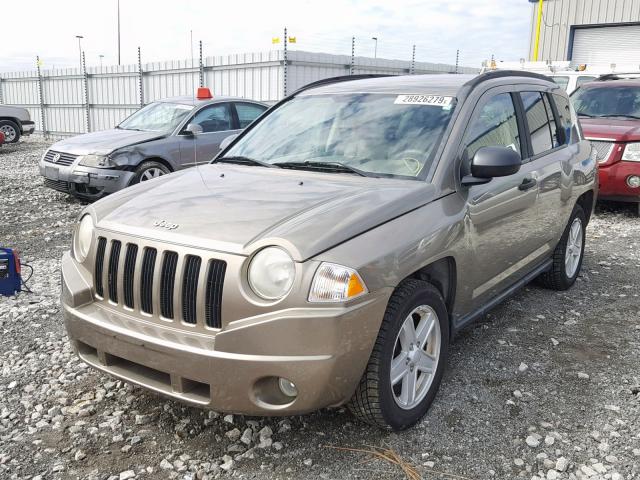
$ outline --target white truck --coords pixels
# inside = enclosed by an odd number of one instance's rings
[[[24,108],[6,105],[0,105],[0,130],[4,135],[5,139],[5,143],[17,143],[21,136],[26,136],[32,134],[35,129],[35,124],[31,119],[29,111]]]

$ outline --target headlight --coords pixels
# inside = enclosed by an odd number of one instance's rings
[[[116,166],[109,157],[104,155],[85,155],[80,158],[79,165],[84,166],[102,168],[110,168]]]
[[[640,143],[628,143],[625,147],[624,152],[622,156],[622,161],[631,161],[640,162]]]
[[[85,214],[80,221],[74,236],[73,245],[74,256],[77,261],[82,262],[86,259],[88,253],[92,242],[94,225],[90,214]]]
[[[368,290],[362,279],[356,271],[350,268],[339,265],[328,263],[322,263],[315,274],[309,296],[309,302],[340,302],[356,298],[367,293]]]
[[[289,254],[282,249],[277,247],[267,247],[256,254],[251,261],[248,271],[248,281],[251,288],[257,295],[267,300],[276,300],[285,296],[290,290],[293,284],[295,273],[295,265]]]

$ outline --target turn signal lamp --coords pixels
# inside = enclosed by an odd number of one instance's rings
[[[342,302],[351,300],[367,293],[368,290],[359,274],[353,269],[336,264],[326,263],[322,263],[316,272],[314,277],[309,295],[309,302]]]
[[[197,91],[197,99],[203,100],[204,99],[209,99],[213,98],[213,96],[209,88],[207,87],[199,87]]]

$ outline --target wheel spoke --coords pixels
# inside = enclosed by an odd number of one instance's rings
[[[402,384],[401,397],[401,401],[406,405],[411,405],[415,401],[416,387],[417,375],[417,371],[415,368],[413,372],[410,371],[404,378]]]
[[[408,372],[407,364],[407,360],[408,354],[403,351],[397,357],[393,359],[390,373],[392,386],[394,386],[406,376]]]
[[[427,343],[427,341],[434,327],[434,315],[430,312],[426,312],[418,324],[416,331],[416,340],[420,349],[423,349]]]
[[[416,333],[414,325],[412,316],[410,315],[404,322],[400,331],[399,339],[401,344],[402,350],[406,352],[410,351],[414,347],[416,343]]]
[[[421,352],[420,356],[417,360],[415,365],[417,369],[423,372],[428,373],[434,373],[434,368],[436,364],[436,359],[430,355],[425,352]]]

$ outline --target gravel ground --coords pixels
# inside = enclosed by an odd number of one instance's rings
[[[0,244],[21,248],[24,262],[32,264],[36,272],[29,284],[34,293],[0,300],[0,479],[202,479],[224,477],[267,479],[403,478],[398,467],[363,454],[329,447],[367,448],[373,446],[391,449],[413,464],[424,479],[640,479],[640,323],[639,314],[640,220],[622,205],[601,206],[589,226],[585,265],[576,285],[568,292],[555,293],[531,285],[494,310],[485,319],[464,331],[452,347],[451,364],[435,403],[421,424],[404,433],[384,433],[357,422],[343,409],[326,410],[302,417],[264,419],[222,415],[190,408],[96,373],[77,360],[68,345],[59,304],[59,258],[70,243],[70,230],[83,204],[62,194],[43,188],[36,165],[47,144],[34,137],[19,144],[0,148]]]

